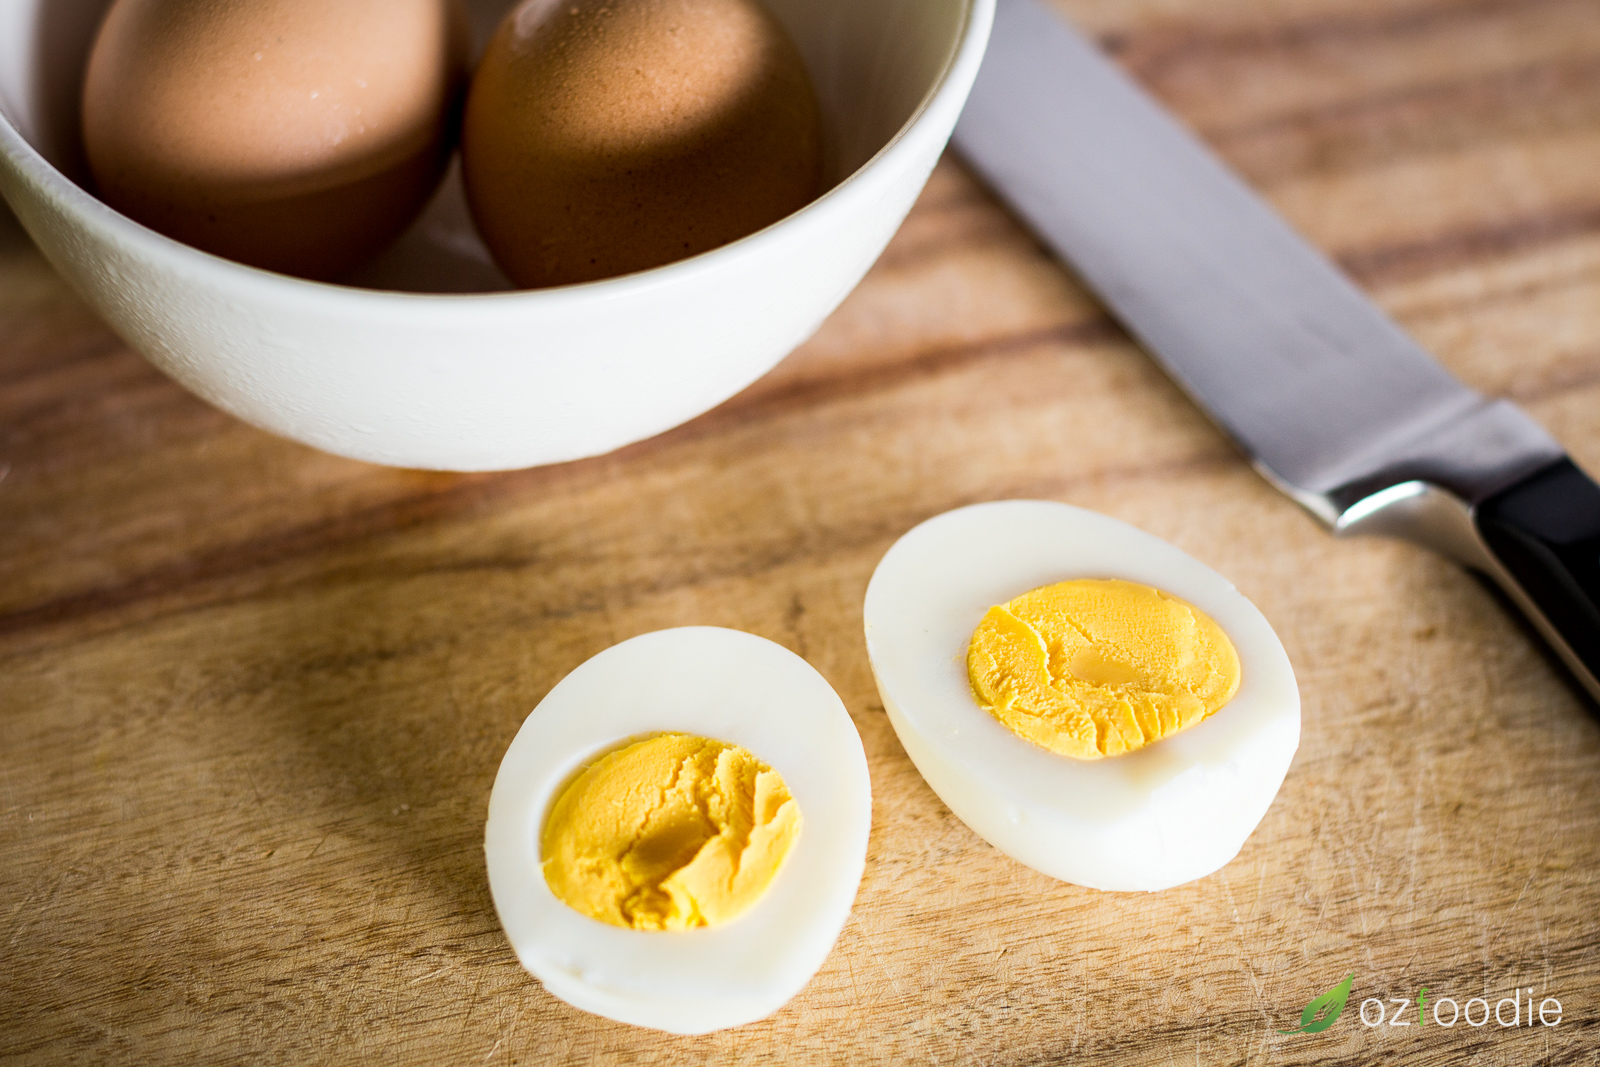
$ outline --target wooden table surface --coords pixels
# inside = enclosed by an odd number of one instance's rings
[[[457,476],[372,468],[272,438],[214,411],[157,374],[89,313],[7,218],[0,239],[0,1056],[17,1062],[728,1063],[1597,1063],[1600,1049],[1600,727],[1546,656],[1478,583],[1442,560],[1400,543],[1334,540],[1268,487],[952,157],[946,159],[885,257],[815,338],[747,392],[678,430],[604,458],[510,474]],[[1592,0],[1064,0],[1062,4],[1455,372],[1479,390],[1514,398],[1600,471],[1600,7]],[[1007,496],[1056,498],[1113,514],[1171,540],[1231,578],[1277,627],[1301,680],[1304,740],[1276,804],[1238,858],[1213,877],[1157,895],[1106,895],[1050,881],[990,849],[932,796],[894,738],[872,683],[861,634],[860,601],[874,564],[899,533],[948,507]],[[864,739],[876,795],[868,866],[853,915],[822,971],[788,1007],[766,1022],[693,1040],[625,1027],[566,1008],[518,967],[492,913],[480,844],[488,794],[500,756],[532,705],[583,659],[630,635],[687,623],[741,627],[803,654],[838,688]],[[1357,998],[1413,996],[1425,984],[1435,997],[1559,996],[1559,1027],[1363,1027]],[[1285,1035],[1308,1000],[1352,972],[1356,987],[1344,1019],[1322,1035]]]

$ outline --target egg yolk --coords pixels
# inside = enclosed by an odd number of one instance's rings
[[[1213,620],[1191,604],[1145,585],[1124,580],[1071,580],[1036,589],[988,611],[972,636],[967,661],[969,680],[978,703],[1019,736],[1056,753],[1081,759],[1096,759],[1132,751],[1198,723],[1229,702],[1240,684],[1240,662],[1231,641]]]
[[[801,813],[781,775],[743,748],[686,734],[663,734],[614,750],[585,769],[558,797],[542,833],[543,873],[552,893],[578,911],[610,924],[642,930],[680,930],[728,922],[752,906],[765,893],[799,836]]]

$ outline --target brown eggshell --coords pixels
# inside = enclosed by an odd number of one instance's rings
[[[741,238],[798,210],[818,194],[821,175],[821,134],[817,102],[799,54],[779,24],[753,0],[525,0],[502,21],[474,77],[463,127],[463,169],[469,204],[485,241],[508,276],[523,287],[543,287],[607,278],[670,263]]]
[[[336,279],[390,242],[414,219],[436,188],[448,158],[466,71],[466,20],[456,0],[116,0],[105,17],[89,59],[83,106],[84,141],[98,193],[113,207],[168,236],[240,262],[310,278]]]

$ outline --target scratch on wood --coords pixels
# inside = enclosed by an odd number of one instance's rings
[[[38,891],[34,891],[14,907],[8,917],[8,923],[15,923],[13,933],[7,944],[14,947],[27,923],[18,920],[19,915],[35,901],[39,895]]]
[[[1238,908],[1231,885],[1225,872],[1218,872],[1217,877],[1224,890],[1241,948],[1240,958],[1244,965],[1257,999],[1257,1010],[1263,1020],[1270,1020],[1263,989],[1254,965],[1244,947],[1246,943],[1246,927]]]
[[[1519,906],[1527,891],[1537,874],[1539,869],[1537,863],[1531,869],[1525,883],[1508,912],[1514,912]]]

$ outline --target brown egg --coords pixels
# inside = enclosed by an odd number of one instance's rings
[[[779,24],[753,0],[525,0],[502,21],[473,79],[463,130],[463,167],[468,200],[479,229],[505,273],[521,286],[542,287],[600,279],[655,267],[726,244],[791,214],[818,195],[821,172],[821,136],[817,103],[799,54]]]
[[[456,0],[116,0],[105,17],[89,59],[83,106],[84,143],[99,194],[115,209],[171,237],[244,263],[312,278],[335,279],[386,245],[415,218],[438,184],[450,151],[466,65],[466,23]]]

